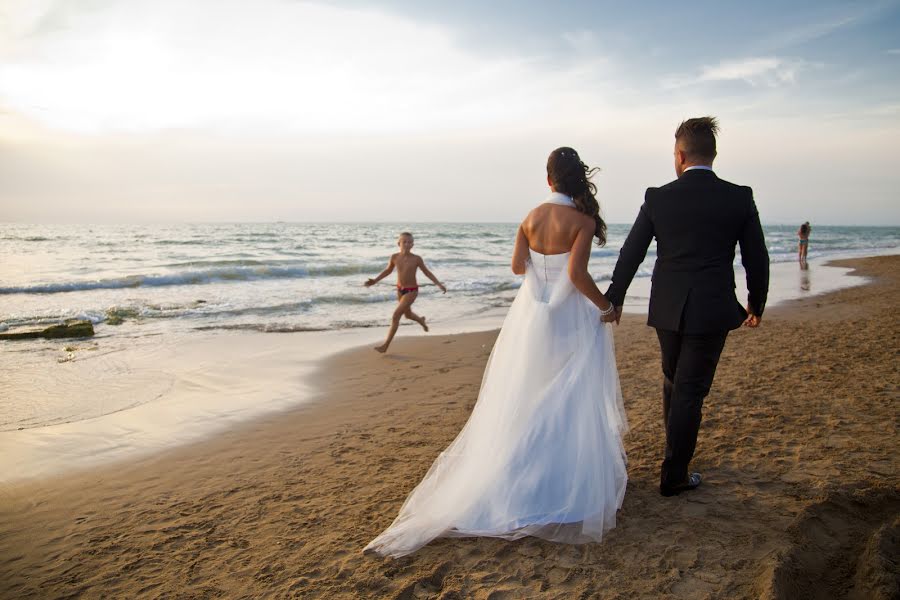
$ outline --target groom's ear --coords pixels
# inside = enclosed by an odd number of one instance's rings
[[[685,167],[688,162],[688,157],[685,151],[681,147],[676,146],[675,151],[675,160],[676,164],[683,168]]]

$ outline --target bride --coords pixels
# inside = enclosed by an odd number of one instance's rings
[[[627,428],[615,362],[613,336],[607,323],[616,319],[614,309],[598,289],[587,270],[593,237],[605,244],[606,226],[599,214],[595,185],[589,180],[597,169],[588,169],[573,149],[565,147],[552,151],[546,167],[552,194],[526,217],[518,229],[511,270],[526,278],[509,310],[486,367],[477,403],[461,433],[437,458],[419,485],[411,492],[393,523],[364,549],[397,558],[413,552],[438,537],[489,536],[513,540],[529,535],[564,543],[599,541],[615,524],[616,511],[622,505],[627,479],[622,434]]]

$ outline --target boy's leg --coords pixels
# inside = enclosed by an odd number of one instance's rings
[[[397,308],[395,310],[392,316],[392,320],[388,335],[385,341],[382,345],[374,347],[376,350],[383,353],[387,350],[399,327],[400,318],[406,313],[414,298],[409,298],[412,294],[408,294],[400,296]]]
[[[428,328],[425,322],[425,317],[418,315],[412,311],[411,306],[415,300],[417,296],[417,292],[412,292],[407,294],[407,296],[413,296],[409,304],[410,306],[404,314],[405,317],[418,323],[427,333]]]

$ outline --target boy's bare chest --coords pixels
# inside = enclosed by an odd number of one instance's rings
[[[416,257],[412,256],[398,256],[395,260],[396,267],[399,271],[404,272],[414,271],[417,266],[417,261]]]

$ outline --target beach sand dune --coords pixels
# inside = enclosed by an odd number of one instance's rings
[[[900,388],[897,301],[900,296],[900,256],[845,261],[874,280],[871,284],[787,304],[768,312],[760,330],[738,330],[729,337],[705,411],[694,467],[705,474],[704,485],[696,492],[663,499],[657,492],[658,465],[662,448],[659,355],[655,334],[639,316],[627,316],[616,330],[617,355],[631,430],[625,439],[629,460],[629,488],[616,526],[599,545],[565,546],[536,540],[444,539],[397,561],[362,554],[361,549],[393,520],[407,494],[467,420],[496,332],[398,339],[386,357],[362,348],[335,356],[317,376],[323,396],[313,404],[230,430],[211,440],[144,459],[62,477],[8,486],[0,494],[0,597],[5,598],[473,598],[792,598],[895,598],[900,591],[897,561],[900,536]]]

